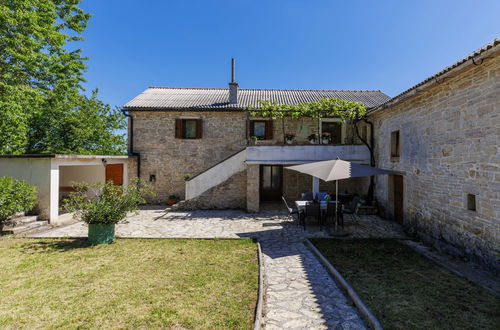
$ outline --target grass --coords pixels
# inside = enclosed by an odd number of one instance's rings
[[[312,239],[313,243],[336,268],[356,291],[364,302],[377,318],[385,329],[497,329],[500,324],[500,299],[472,283],[455,275],[431,261],[421,256],[409,247],[394,240],[379,240],[373,239],[355,240]]]
[[[151,328],[200,329],[213,328],[250,329],[253,325],[258,286],[258,265],[256,244],[249,240],[193,240],[171,239],[118,239],[115,244],[90,247],[84,239],[28,239],[0,238],[0,328],[107,328],[120,329]]]

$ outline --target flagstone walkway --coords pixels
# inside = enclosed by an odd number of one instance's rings
[[[328,237],[327,233],[314,226],[309,227],[305,232],[284,214],[274,211],[249,214],[238,210],[174,212],[166,213],[161,209],[147,209],[127,218],[127,223],[119,224],[116,229],[118,237],[165,238],[229,238],[250,237],[259,239],[263,255],[264,285],[263,323],[266,329],[300,328],[317,329],[365,329],[366,327],[355,309],[329,275],[324,267],[302,242],[305,237]],[[352,226],[357,228],[357,237],[378,233],[378,237],[386,235],[390,237],[404,237],[399,227],[393,223],[382,220],[377,217],[363,217]],[[46,232],[37,234],[31,237],[85,237],[87,232],[86,224],[75,223],[70,225],[53,229]]]

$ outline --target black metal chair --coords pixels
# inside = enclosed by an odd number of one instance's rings
[[[302,193],[301,196],[301,200],[312,201],[313,201],[314,197],[314,194],[311,192],[305,192],[307,193]]]
[[[298,209],[289,207],[289,206],[284,196],[282,196],[282,199],[284,203],[286,208],[287,208],[289,214],[292,219],[294,219],[294,215],[297,215],[297,219],[299,220],[299,225],[301,221],[300,213]]]
[[[306,218],[310,217],[314,217],[317,219],[318,223],[321,227],[322,224],[321,219],[321,211],[320,204],[318,203],[308,203],[305,208],[305,214],[303,215],[304,221],[304,230],[305,228],[305,222]]]
[[[336,208],[336,203],[329,203],[327,206],[326,212],[325,216],[326,220],[331,219],[333,224],[335,220],[335,212],[337,212],[337,218],[343,230],[344,228],[343,205],[339,203],[337,210]]]
[[[359,202],[361,198],[359,196],[355,196],[349,204],[343,208],[343,213],[346,214],[350,214],[355,222],[356,220],[357,222],[357,217],[356,213],[358,212],[359,206]]]

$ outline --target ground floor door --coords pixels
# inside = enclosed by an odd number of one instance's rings
[[[281,199],[283,187],[282,184],[283,178],[282,171],[283,167],[280,165],[260,165],[260,201],[278,201]]]
[[[393,178],[393,198],[394,208],[393,212],[395,221],[402,224],[403,222],[403,205],[404,197],[403,180],[403,176],[399,175],[394,175]]]
[[[107,182],[111,180],[116,185],[123,185],[123,164],[107,164],[105,168],[105,181]]]

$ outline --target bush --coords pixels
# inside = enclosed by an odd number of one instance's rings
[[[0,177],[0,231],[3,222],[17,213],[29,211],[35,206],[36,198],[36,187],[29,185],[25,180],[16,180],[10,177]]]
[[[152,189],[142,180],[133,180],[133,182],[127,186],[115,186],[112,182],[91,184],[83,183],[74,183],[75,192],[70,193],[65,203],[65,207],[68,211],[74,212],[75,217],[89,224],[115,224],[124,219],[128,212],[136,211],[138,205],[145,202],[144,196],[148,195],[152,195]]]

